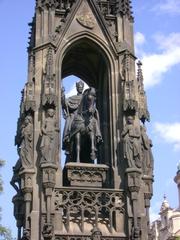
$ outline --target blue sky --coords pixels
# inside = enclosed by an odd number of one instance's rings
[[[180,18],[180,0],[133,0],[133,8],[135,19],[135,28],[134,26],[136,49],[136,56],[140,58],[143,62],[145,83],[148,99],[148,103],[151,116],[151,121],[148,125],[149,134],[153,141],[154,145],[153,149],[155,161],[155,169],[154,196],[151,203],[151,216],[154,218],[159,211],[164,194],[166,194],[171,206],[178,207],[178,198],[176,186],[173,180],[177,168],[177,164],[180,160],[180,76],[180,30],[179,26]],[[14,146],[14,136],[16,132],[16,125],[19,112],[20,93],[27,79],[27,55],[26,50],[27,46],[29,26],[26,24],[31,21],[33,15],[35,0],[18,0],[14,1],[6,0],[0,0],[0,11],[1,9],[0,22],[1,35],[0,42],[0,51],[1,55],[0,59],[1,81],[0,108],[2,111],[0,119],[0,137],[1,141],[0,148],[0,158],[6,160],[6,166],[1,170],[4,182],[4,192],[0,197],[0,205],[3,209],[2,224],[11,227],[15,237],[16,233],[15,222],[13,216],[13,207],[11,201],[14,191],[9,184],[12,173],[12,167],[15,163],[17,159],[16,149]]]

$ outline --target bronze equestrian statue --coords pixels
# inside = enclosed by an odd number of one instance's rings
[[[99,144],[102,143],[102,137],[100,127],[99,113],[96,107],[96,92],[95,88],[91,87],[83,92],[81,100],[79,105],[76,111],[74,112],[73,117],[71,115],[71,120],[68,137],[69,141],[69,145],[66,145],[67,149],[66,153],[67,157],[66,162],[78,162],[93,163],[97,157],[98,149]],[[66,129],[66,123],[65,126]]]

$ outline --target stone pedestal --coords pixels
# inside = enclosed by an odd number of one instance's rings
[[[64,170],[64,174],[70,186],[75,186],[90,187],[94,187],[101,188],[105,182],[106,180],[107,172],[109,168],[108,166],[101,164],[96,164],[78,163],[67,163],[65,166]]]

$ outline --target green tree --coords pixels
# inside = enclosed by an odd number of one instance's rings
[[[1,225],[3,224],[0,224],[0,239],[3,240],[13,240],[10,229],[9,229],[5,227]],[[3,184],[2,177],[0,174],[0,193],[2,193],[3,189]],[[5,163],[6,162],[0,159],[0,168],[3,167],[3,166]],[[0,209],[0,221],[1,219],[1,207]]]

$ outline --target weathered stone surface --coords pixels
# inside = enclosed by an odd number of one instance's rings
[[[75,186],[90,187],[94,187],[101,188],[105,182],[108,169],[109,169],[108,166],[101,164],[95,164],[75,163],[67,163],[65,166],[65,168],[67,172],[67,178],[70,184],[70,186]]]

